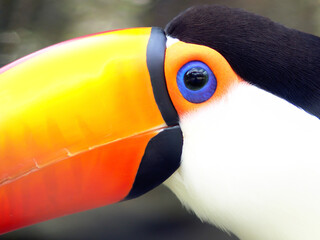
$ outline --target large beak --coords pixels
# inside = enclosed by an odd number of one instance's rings
[[[141,195],[164,181],[179,167],[182,145],[182,136],[178,123],[178,117],[167,93],[163,71],[166,37],[159,28],[138,28],[102,33],[63,42],[30,55],[0,69],[0,234],[5,232],[48,219],[112,203]]]

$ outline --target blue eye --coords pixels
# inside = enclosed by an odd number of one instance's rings
[[[180,91],[184,98],[190,102],[195,103],[201,103],[209,99],[214,93],[216,89],[217,83],[216,77],[208,66],[204,63],[200,61],[192,61],[187,63],[181,67],[177,74],[177,84]]]

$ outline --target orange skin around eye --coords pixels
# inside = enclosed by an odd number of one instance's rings
[[[165,75],[169,94],[174,105],[177,111],[180,116],[195,109],[201,105],[207,104],[220,98],[228,91],[232,85],[242,81],[234,71],[224,57],[219,53],[211,48],[200,45],[185,43],[180,41],[168,47],[166,51],[165,64]],[[176,77],[178,72],[181,67],[191,61],[201,61],[211,68],[217,80],[217,87],[215,92],[210,99],[202,103],[194,103],[190,102],[184,98],[179,89],[177,84]]]

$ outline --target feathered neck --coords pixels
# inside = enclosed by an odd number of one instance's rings
[[[242,240],[287,240],[320,239],[320,230],[319,226],[320,212],[319,206],[320,194],[319,142],[320,130],[319,120],[315,117],[306,113],[287,102],[269,93],[249,84],[238,84],[223,99],[189,114],[181,118],[181,127],[184,137],[181,167],[165,184],[173,191],[187,208],[195,212],[202,220],[207,221],[235,234]]]

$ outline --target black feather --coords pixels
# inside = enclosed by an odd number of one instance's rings
[[[320,38],[315,36],[292,29],[287,28],[274,22],[267,18],[250,13],[243,10],[213,5],[191,7],[172,20],[167,26],[165,32],[170,36],[185,42],[204,45],[216,50],[223,55],[237,74],[246,81],[280,97],[312,114],[320,118]]]

